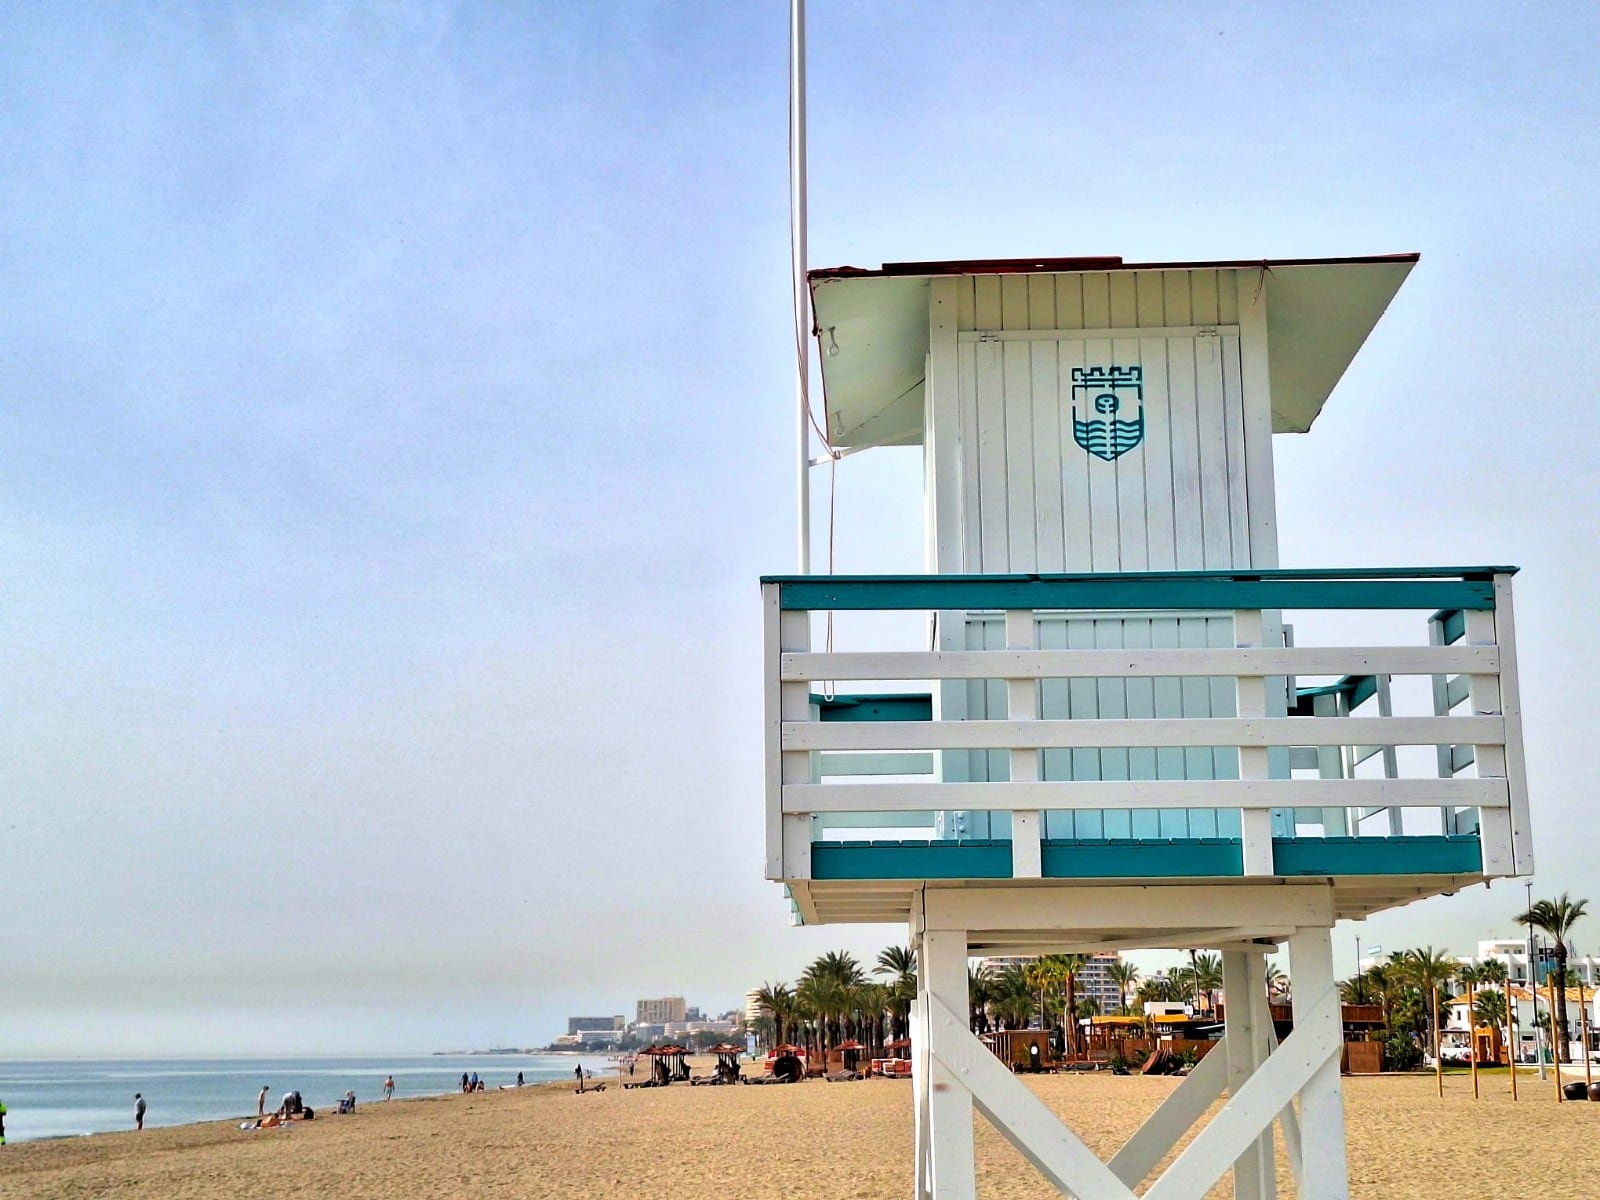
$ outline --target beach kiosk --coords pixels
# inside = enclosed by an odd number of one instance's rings
[[[1228,1102],[1141,1194],[1160,1200],[1199,1200],[1230,1168],[1238,1200],[1274,1196],[1276,1122],[1302,1200],[1348,1196],[1339,1065],[1343,1039],[1329,936],[1335,923],[1532,869],[1508,566],[1279,565],[1273,439],[1307,431],[1417,258],[1396,256],[1149,264],[1102,258],[910,263],[811,271],[807,279],[823,387],[811,406],[832,455],[916,445],[922,454],[925,574],[765,577],[766,867],[802,923],[905,922],[918,955],[920,991],[913,1020],[916,1195],[972,1197],[975,1107],[1061,1191],[1084,1200],[1128,1200],[1219,1095]],[[1117,1154],[1103,1163],[968,1031],[968,956],[1196,947],[1220,951],[1225,969],[1225,1036]],[[1293,979],[1294,1029],[1278,1044],[1268,1006],[1264,954],[1286,946]],[[1330,520],[1358,477],[1325,480]]]

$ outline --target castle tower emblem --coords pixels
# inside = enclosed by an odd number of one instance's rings
[[[1075,442],[1089,453],[1106,461],[1114,460],[1138,445],[1144,438],[1142,366],[1113,366],[1072,367],[1073,433]],[[1131,419],[1120,419],[1117,415],[1126,400],[1137,402],[1137,415]],[[1099,419],[1080,419],[1078,401],[1093,408]]]

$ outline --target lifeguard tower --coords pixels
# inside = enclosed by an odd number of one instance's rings
[[[1280,569],[1274,498],[1273,435],[1305,432],[1417,259],[1398,257],[1195,263],[1127,263],[1115,258],[919,263],[813,271],[808,277],[824,390],[821,417],[834,452],[920,444],[925,464],[926,575],[774,576],[765,579],[767,877],[783,883],[801,923],[906,922],[919,957],[921,991],[913,1022],[917,1197],[972,1197],[975,1106],[1059,1189],[1082,1200],[1199,1200],[1231,1168],[1239,1200],[1276,1195],[1275,1121],[1300,1200],[1348,1196],[1340,1074],[1341,1022],[1329,939],[1333,923],[1533,869],[1519,714],[1509,566]],[[1113,1158],[1103,1163],[968,1031],[968,956],[1201,947],[1223,954],[1227,1036]],[[823,612],[924,613],[913,647],[812,645]],[[1264,954],[1287,946],[1293,984],[1294,1031],[1278,1046],[1267,1006]],[[1186,1132],[1224,1091],[1228,1103],[1144,1191],[1136,1193]]]

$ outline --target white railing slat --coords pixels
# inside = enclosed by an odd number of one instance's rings
[[[947,749],[1009,749],[1029,751],[1076,748],[1346,746],[1358,747],[1361,759],[1383,748],[1372,744],[1381,738],[1384,745],[1500,744],[1504,739],[1504,718],[1497,716],[1357,718],[1244,716],[1146,719],[907,721],[824,723],[807,721],[785,723],[782,732],[784,750],[864,750],[924,751]]]

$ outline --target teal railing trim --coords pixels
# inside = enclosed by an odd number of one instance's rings
[[[930,693],[880,693],[876,694],[839,694],[830,698],[814,694],[810,698],[810,702],[818,707],[820,721],[827,722],[932,721],[932,697]]]
[[[1481,871],[1481,845],[1478,835],[1274,838],[1274,876],[1474,875]],[[1242,875],[1242,849],[1238,838],[1195,839],[1045,839],[1041,845],[1043,878],[1166,878],[1237,877]],[[822,880],[1011,878],[1012,843],[1002,839],[920,840],[826,841],[812,843],[812,878]]]
[[[764,576],[761,582],[780,586],[780,607],[789,611],[1077,609],[1176,610],[1190,609],[1445,609],[1493,611],[1495,575],[1515,574],[1515,566],[1428,568],[1059,574],[820,576]]]

